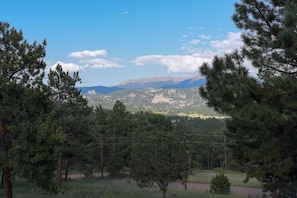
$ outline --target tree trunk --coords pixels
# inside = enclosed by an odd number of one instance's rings
[[[159,188],[162,192],[163,196],[163,198],[166,198],[166,194],[168,186],[168,182],[167,182],[163,180],[159,181],[161,180],[158,180],[154,182],[158,183],[157,184]]]
[[[12,141],[8,138],[8,134],[6,130],[6,129],[2,120],[0,120],[0,132],[1,138],[3,142],[1,142],[3,145],[3,150],[5,154],[5,160],[9,161],[8,160],[8,153],[10,146],[10,141]],[[4,165],[3,166],[4,175],[4,179],[5,197],[8,198],[12,198],[12,192],[11,179],[10,168]]]
[[[115,139],[114,128],[113,131],[113,142],[112,147],[113,145],[113,150],[112,151],[114,152],[112,153],[114,158],[115,154]]]
[[[224,168],[224,162],[222,158],[221,157],[219,158],[221,170],[222,169]]]
[[[272,178],[271,185],[273,186],[272,197],[273,198],[277,198],[278,197],[278,193],[277,192],[278,188],[275,186],[278,186],[276,177],[274,175]]]
[[[207,160],[208,166],[208,170],[210,170],[210,151],[208,146]]]
[[[103,158],[103,135],[101,132],[100,137],[100,160],[101,174],[101,178],[105,177],[104,176],[104,170],[102,169],[104,169],[103,165],[104,167],[103,161],[104,163]]]
[[[162,190],[163,198],[166,198],[166,193],[167,191],[166,190]]]
[[[189,150],[189,170],[193,169],[192,168],[192,153],[190,149]]]
[[[62,159],[60,156],[58,159],[57,177],[57,187],[60,188],[62,187]]]
[[[184,152],[187,152],[187,148],[186,135],[186,130],[184,130]],[[187,172],[187,167],[185,167],[185,174],[184,187],[186,191],[187,189],[187,177],[186,170]]]
[[[277,190],[274,190],[272,193],[272,198],[278,198],[278,195]]]
[[[66,162],[65,169],[65,175],[64,180],[67,180],[68,178],[69,162],[69,161],[67,158],[66,160],[65,164]]]
[[[225,164],[225,168],[228,169],[228,165],[227,152],[227,148],[226,135],[224,135],[224,152]]]
[[[8,198],[12,198],[12,193],[11,178],[10,171],[11,171],[8,167],[4,167],[4,181],[5,193],[5,197]]]
[[[2,167],[2,171],[1,182],[1,188],[4,188],[4,167]]]

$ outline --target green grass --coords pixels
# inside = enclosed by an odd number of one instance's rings
[[[261,183],[254,178],[249,179],[249,183],[245,183],[242,181],[246,178],[246,174],[232,171],[224,170],[216,169],[218,170],[210,170],[212,171],[205,170],[201,170],[193,172],[192,176],[191,174],[188,180],[189,182],[202,183],[210,183],[212,177],[219,173],[222,173],[227,176],[232,186],[247,187],[260,188],[262,187]]]
[[[103,198],[153,198],[163,197],[161,191],[156,187],[142,189],[133,184],[127,183],[126,180],[113,180],[107,178],[103,180],[98,179],[86,180],[69,180],[63,183],[62,192],[56,195],[48,195],[34,185],[27,182],[26,180],[20,179],[13,181],[13,192],[14,198],[90,198],[94,197]],[[210,183],[212,177],[218,173],[222,173],[226,175],[231,183],[232,186],[251,187],[261,187],[261,183],[252,178],[247,184],[242,182],[245,178],[245,174],[236,172],[217,169],[212,171],[204,170],[195,171],[189,178],[188,182],[205,183]],[[167,196],[169,198],[207,198],[241,198],[240,196],[222,195],[218,195],[208,194],[204,192],[179,189],[168,189]],[[0,188],[0,197],[4,197],[4,190]]]
[[[14,198],[93,198],[91,197],[100,198],[155,198],[162,197],[162,193],[157,187],[145,188],[142,189],[137,187],[135,184],[130,184],[124,181],[114,180],[98,180],[95,179],[91,180],[70,180],[63,183],[63,192],[56,195],[47,195],[40,189],[31,184],[29,184],[24,180],[18,180],[14,182],[13,187],[13,194]],[[168,198],[230,198],[244,198],[239,196],[223,195],[218,195],[208,194],[204,192],[194,191],[179,189],[180,190],[173,189],[169,189],[167,193]],[[4,197],[4,191],[2,188],[0,191],[0,197]]]

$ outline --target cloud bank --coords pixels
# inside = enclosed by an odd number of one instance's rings
[[[170,73],[186,73],[197,72],[200,65],[204,62],[209,62],[212,60],[211,59],[204,57],[195,56],[189,55],[145,55],[147,56],[142,56],[132,61],[135,65],[140,66],[142,66],[146,64],[151,64],[164,66],[167,68],[167,72]]]
[[[119,68],[124,67],[116,62],[104,59],[100,59],[96,58],[97,59],[89,59],[85,60],[85,59],[79,61],[79,63],[81,63],[85,64],[85,67],[96,68],[111,68],[109,67],[115,68]]]
[[[87,50],[74,52],[72,52],[66,57],[77,59],[77,61],[73,61],[72,63],[67,63],[60,61],[57,62],[51,66],[50,67],[50,68],[54,68],[59,64],[61,65],[64,71],[74,72],[79,71],[85,71],[85,69],[90,68],[100,69],[103,68],[120,68],[124,66],[115,61],[107,59],[97,58],[95,57],[101,56],[106,57],[108,52],[104,49],[100,49],[102,50],[97,50],[91,51]]]
[[[68,55],[68,57],[73,58],[81,59],[100,56],[105,56],[107,55],[107,51],[105,50],[94,50],[96,51],[83,50],[85,51],[73,52]]]
[[[235,49],[239,49],[243,45],[240,32],[229,32],[223,39],[217,39],[220,38],[204,34],[195,34],[194,32],[190,32],[181,36],[182,44],[181,50],[184,54],[173,54],[169,55],[155,54],[140,56],[133,60],[128,61],[117,59],[110,59],[107,55],[107,51],[103,49],[91,51],[88,50],[72,52],[67,57],[75,59],[72,64],[59,61],[52,66],[53,68],[58,64],[62,65],[63,69],[67,71],[84,71],[88,68],[96,69],[109,68],[123,68],[122,62],[131,63],[137,66],[148,66],[152,65],[165,67],[168,73],[196,73],[199,71],[199,67],[205,62],[211,64],[212,61],[215,55],[222,56],[227,53],[233,52]],[[201,28],[197,27],[198,28],[188,28],[188,30],[198,30]]]
[[[155,65],[166,66],[168,73],[190,73],[197,72],[199,67],[205,62],[210,63],[215,55],[221,56],[227,53],[233,52],[235,49],[239,49],[243,44],[240,37],[241,33],[237,32],[229,32],[225,38],[221,40],[209,40],[213,37],[204,34],[198,35],[198,38],[188,38],[191,33],[182,36],[183,39],[189,39],[189,41],[185,41],[181,49],[185,51],[186,55],[147,55],[141,56],[132,61],[136,66]],[[199,40],[203,38],[203,41]]]
[[[83,71],[85,70],[84,67],[78,65],[73,63],[65,63],[61,61],[59,61],[54,64],[55,65],[50,66],[50,69],[55,69],[59,63],[59,65],[61,65],[64,71],[72,72]]]

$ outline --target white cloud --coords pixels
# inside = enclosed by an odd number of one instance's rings
[[[129,14],[128,13],[128,11],[125,11],[118,14],[123,15]]]
[[[188,26],[187,28],[188,30],[197,29],[203,30],[206,29],[202,26],[196,27],[198,26]]]
[[[184,55],[145,55],[147,56],[142,56],[132,61],[135,65],[141,66],[147,64],[152,64],[161,65],[166,67],[168,72],[171,73],[187,73],[198,72],[198,68],[205,62],[211,62],[211,60],[213,59],[199,56]]]
[[[243,44],[241,38],[241,34],[240,32],[234,33],[236,32],[229,32],[226,39],[222,40],[214,40],[210,42],[210,45],[215,48],[219,50],[219,51],[223,51],[225,53],[229,53],[235,50],[235,49],[239,49]]]
[[[83,50],[85,51],[73,52],[68,55],[68,57],[73,58],[79,58],[77,59],[87,58],[101,56],[105,56],[107,55],[107,51],[105,50],[94,50],[96,51]]]
[[[71,72],[84,71],[84,67],[73,63],[66,63],[59,61],[57,62],[49,68],[51,69],[55,69],[58,64],[62,66],[63,70],[66,71]]]
[[[239,49],[243,45],[240,32],[229,32],[225,38],[223,39],[219,39],[219,37],[213,36],[213,37],[217,39],[210,40],[211,36],[203,34],[199,35],[199,38],[204,40],[195,39],[186,41],[185,41],[181,48],[184,51],[188,54],[192,54],[194,53],[201,52],[201,50],[206,50],[206,48],[208,48],[212,50],[214,54],[219,55],[224,55],[224,54],[233,52],[235,49]]]
[[[199,39],[194,39],[190,41],[189,44],[195,45],[201,42],[200,41]]]
[[[200,37],[198,38],[205,39],[210,39],[212,37],[209,35],[202,34],[198,36]]]
[[[83,59],[78,62],[85,64],[86,64],[86,67],[95,68],[119,68],[123,67],[123,66],[115,62],[110,61],[105,59]]]
[[[184,73],[197,72],[199,67],[205,62],[211,64],[212,60],[215,55],[221,56],[227,53],[233,52],[236,49],[240,48],[243,44],[241,38],[241,33],[229,32],[225,39],[208,41],[206,43],[206,40],[211,38],[211,36],[202,34],[198,38],[204,39],[202,43],[199,39],[194,39],[187,42],[180,48],[185,51],[189,55],[149,55],[141,56],[132,61],[136,65],[140,66],[145,65],[155,65],[166,66],[168,73]],[[200,45],[197,47],[198,43]]]

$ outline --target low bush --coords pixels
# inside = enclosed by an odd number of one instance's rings
[[[229,181],[228,177],[223,174],[218,174],[214,176],[213,175],[210,185],[210,191],[211,193],[220,194],[229,194],[230,190],[231,183]]]

